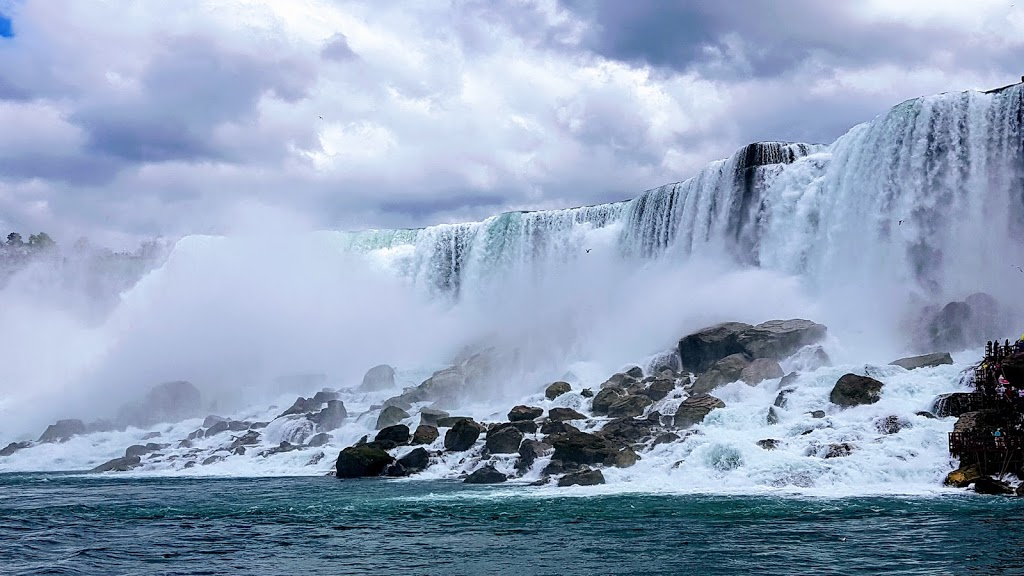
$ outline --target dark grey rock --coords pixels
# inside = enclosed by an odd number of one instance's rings
[[[465,416],[450,416],[438,419],[437,424],[437,428],[449,428],[453,427],[456,423],[462,420],[468,420],[472,421],[472,418]]]
[[[618,399],[609,406],[607,415],[614,418],[619,418],[640,416],[647,408],[653,404],[652,399],[647,396],[641,395],[629,395]]]
[[[775,425],[779,423],[779,416],[774,406],[768,408],[768,412],[766,418],[766,423],[769,425]]]
[[[537,407],[533,407],[522,405],[517,405],[508,414],[508,418],[510,422],[525,421],[531,421],[543,415],[544,409]]]
[[[553,383],[546,388],[545,395],[549,400],[554,400],[555,398],[571,391],[571,387],[569,383],[560,381]]]
[[[815,410],[808,413],[812,418],[816,419],[820,419],[825,418],[826,414],[823,410]]]
[[[638,366],[635,366],[625,371],[625,374],[630,377],[636,379],[640,379],[644,377],[643,369]]]
[[[943,352],[903,358],[891,362],[890,365],[896,365],[908,370],[912,370],[920,368],[954,364],[949,352]]]
[[[424,470],[429,466],[429,453],[424,448],[420,447],[413,450],[396,462],[406,470],[412,472],[416,472]]]
[[[464,483],[471,484],[492,484],[501,483],[507,481],[508,477],[504,474],[498,471],[491,465],[486,465],[469,475],[464,481]]]
[[[855,449],[853,445],[848,443],[835,443],[833,444],[829,444],[823,457],[826,459],[845,457],[849,456]]]
[[[362,444],[343,449],[339,455],[336,464],[336,478],[354,478],[380,476],[384,471],[386,467],[394,462],[394,458],[384,450],[372,444]]]
[[[213,415],[208,415],[204,420],[202,426],[204,428],[209,428],[220,422],[228,421],[227,419],[219,416]]]
[[[660,401],[669,395],[675,388],[675,381],[672,379],[657,379],[652,381],[642,393],[653,401]]]
[[[757,443],[758,446],[766,450],[774,450],[778,448],[781,444],[780,440],[774,439],[766,439],[760,440]]]
[[[743,352],[742,348],[738,342],[738,333],[753,327],[748,324],[733,322],[729,322],[705,328],[680,340],[678,346],[679,356],[683,369],[698,373],[705,372],[716,362],[727,356]]]
[[[593,399],[591,410],[596,415],[607,415],[611,405],[625,395],[624,391],[620,389],[612,387],[608,387],[600,390]]]
[[[319,433],[310,438],[306,445],[310,447],[318,447],[326,445],[329,443],[332,437],[330,434],[324,433]]]
[[[393,367],[382,364],[369,369],[365,374],[360,385],[359,390],[364,391],[377,391],[389,389],[395,387],[395,371]]]
[[[550,445],[533,439],[525,439],[521,444],[518,451],[520,456],[517,466],[520,470],[524,470],[528,469],[535,463],[537,459],[542,457],[553,448]]]
[[[750,360],[745,354],[740,353],[730,355],[716,362],[705,372],[699,376],[690,389],[692,394],[705,394],[710,392],[722,385],[739,380],[743,372],[750,364]]]
[[[554,449],[553,459],[567,464],[590,465],[600,464],[627,467],[633,465],[637,459],[635,452],[628,447],[621,447],[614,442],[602,436],[577,431],[559,435],[552,440],[552,445]]]
[[[787,403],[787,396],[795,390],[792,388],[785,388],[787,389],[780,390],[774,401],[773,406],[780,408],[785,408]]]
[[[853,374],[846,374],[839,379],[830,394],[830,401],[834,404],[844,407],[849,407],[876,403],[880,398],[880,393],[884,385],[883,383],[870,377]]]
[[[784,373],[778,362],[772,359],[764,358],[756,358],[741,371],[740,380],[751,385],[755,385],[767,380],[784,377]]]
[[[4,448],[0,450],[0,457],[4,457],[9,456],[20,450],[31,447],[33,443],[29,442],[12,442]]]
[[[880,433],[889,435],[897,433],[906,428],[910,428],[910,423],[895,415],[891,415],[884,418],[878,419],[875,422],[875,427]]]
[[[437,426],[440,420],[450,417],[449,413],[445,411],[431,408],[424,408],[420,410],[420,425]]]
[[[481,427],[477,423],[470,419],[462,419],[455,423],[446,433],[444,441],[445,448],[450,451],[463,451],[467,450],[473,446],[482,432]]]
[[[683,401],[679,406],[674,417],[675,426],[682,428],[687,428],[703,421],[707,414],[716,409],[725,407],[725,403],[716,397],[706,394],[696,394]]]
[[[116,458],[98,466],[90,471],[94,473],[111,472],[122,472],[130,470],[141,465],[141,458],[137,456]]]
[[[86,433],[86,426],[81,420],[75,419],[64,419],[58,421],[54,424],[48,426],[38,440],[39,443],[50,442],[64,442],[74,436]]]
[[[404,410],[395,406],[386,406],[381,412],[377,420],[376,429],[380,430],[400,423],[401,421],[410,417],[410,415]]]
[[[411,444],[416,445],[428,445],[433,443],[439,436],[439,432],[437,428],[429,425],[421,424],[414,433]]]
[[[575,486],[589,486],[605,484],[605,479],[601,470],[595,469],[588,469],[581,471],[568,473],[558,480],[558,486],[562,487]]]
[[[585,416],[574,409],[561,407],[554,408],[551,408],[548,412],[548,418],[552,421],[561,421],[585,419]]]
[[[411,435],[408,426],[401,424],[397,424],[380,430],[375,437],[374,442],[381,443],[391,443],[395,445],[406,445],[411,439]]]
[[[494,432],[488,432],[485,443],[485,446],[489,454],[508,454],[517,453],[524,436],[519,430],[511,426],[501,428]]]
[[[977,410],[982,404],[982,397],[975,393],[965,393],[959,392],[955,393],[943,394],[936,398],[932,405],[932,411],[937,417],[959,416],[965,413]]]

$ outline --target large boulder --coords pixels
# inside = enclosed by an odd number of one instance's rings
[[[37,442],[64,442],[76,435],[86,434],[86,426],[81,420],[73,419],[63,419],[58,421],[54,424],[48,426]]]
[[[433,443],[439,436],[439,430],[434,426],[422,424],[417,427],[412,438],[411,444],[416,445],[428,445]]]
[[[548,416],[549,420],[554,421],[578,420],[586,418],[585,416],[574,409],[562,407],[557,407],[549,409]]]
[[[705,328],[680,340],[678,346],[679,356],[683,369],[698,373],[704,372],[720,359],[743,351],[738,342],[739,333],[753,327],[749,324],[734,322],[728,322]]]
[[[683,401],[679,406],[674,417],[674,425],[681,428],[686,428],[701,422],[712,410],[725,407],[725,403],[721,400],[713,396],[706,394],[696,394]]]
[[[513,426],[507,426],[501,428],[494,432],[489,432],[486,437],[485,446],[488,453],[495,454],[508,454],[517,453],[524,437],[523,433]]]
[[[550,400],[554,400],[555,398],[571,391],[571,387],[569,383],[560,381],[550,384],[545,390],[545,397]]]
[[[981,476],[981,473],[977,466],[966,466],[953,471],[948,474],[944,480],[943,485],[961,488],[966,488]]]
[[[654,403],[648,396],[642,395],[628,395],[617,400],[610,405],[607,413],[609,417],[616,418],[633,417],[642,415],[645,410]]]
[[[344,448],[339,455],[336,464],[336,477],[341,478],[354,478],[380,476],[388,466],[394,462],[394,458],[379,446],[372,444],[361,444]]]
[[[410,415],[404,410],[396,406],[385,406],[379,415],[376,425],[376,430],[381,430],[390,426],[393,426],[410,417]]]
[[[322,430],[327,431],[334,430],[340,427],[348,415],[345,407],[342,401],[334,399],[327,401],[327,406],[309,418],[314,422],[319,425]]]
[[[844,407],[851,407],[860,405],[876,403],[880,398],[880,393],[884,385],[882,382],[869,377],[849,373],[839,379],[830,393],[830,401],[834,404]]]
[[[448,412],[441,410],[430,408],[422,408],[420,411],[420,425],[438,426],[438,422],[442,419],[451,416]]]
[[[659,401],[665,398],[675,389],[676,385],[675,380],[670,378],[661,378],[650,382],[646,389],[641,392],[643,394],[653,401]]]
[[[470,419],[462,419],[455,423],[446,433],[444,441],[445,449],[458,452],[467,450],[473,446],[479,437],[482,431],[482,427]]]
[[[429,453],[424,448],[420,447],[413,450],[401,458],[396,461],[406,472],[417,472],[426,469],[429,465]]]
[[[91,472],[95,473],[112,472],[125,472],[141,465],[141,458],[137,455],[127,456],[111,460],[92,469]]]
[[[947,352],[943,352],[903,358],[892,361],[890,365],[899,366],[907,370],[913,370],[918,368],[933,367],[943,365],[954,364],[951,355]]]
[[[567,474],[558,480],[557,485],[561,487],[576,486],[589,486],[605,484],[605,479],[601,470],[593,469],[587,469],[576,472],[572,472]]]
[[[599,435],[612,440],[620,444],[628,445],[638,443],[652,436],[655,429],[658,428],[657,424],[648,419],[638,419],[630,417],[626,417],[610,421],[598,432]]]
[[[737,342],[748,356],[755,359],[759,358],[782,359],[792,355],[805,346],[819,342],[825,337],[827,330],[825,326],[808,320],[800,319],[773,320],[762,323],[740,332],[737,336]]]
[[[518,451],[520,457],[516,467],[522,471],[528,469],[533,465],[536,460],[544,456],[552,447],[545,443],[531,439],[525,439],[521,444]]]
[[[614,387],[608,387],[600,390],[595,396],[592,401],[591,409],[594,415],[607,415],[612,404],[619,400],[626,393],[622,390]]]
[[[781,378],[785,375],[783,370],[776,360],[765,358],[757,358],[744,368],[740,375],[740,380],[751,385],[755,385],[767,380]]]
[[[600,464],[627,467],[636,462],[636,455],[630,448],[622,448],[614,442],[602,436],[576,431],[571,431],[554,438],[552,442],[554,449],[553,459],[567,464],[584,465],[593,465]]]
[[[369,369],[365,374],[359,388],[360,391],[376,391],[389,389],[395,387],[395,372],[394,368],[388,365],[382,364]]]
[[[203,410],[200,391],[192,384],[186,381],[174,381],[163,383],[153,387],[144,397],[133,403],[123,406],[118,413],[118,422],[125,425],[146,426],[163,422],[179,422],[189,418],[202,416]]]
[[[525,421],[531,421],[543,415],[544,409],[537,407],[532,407],[523,405],[519,405],[512,408],[508,414],[508,418],[510,422]]]
[[[377,434],[374,441],[381,444],[403,445],[409,443],[411,437],[409,428],[403,424],[398,424],[381,429]]]
[[[493,484],[505,482],[508,479],[506,475],[496,470],[493,465],[488,464],[469,475],[464,481],[464,483],[471,484]]]
[[[751,364],[750,359],[744,354],[738,353],[727,356],[716,362],[705,372],[698,377],[691,388],[691,394],[705,394],[710,392],[722,385],[740,380],[743,371]]]

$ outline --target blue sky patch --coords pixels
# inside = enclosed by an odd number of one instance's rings
[[[5,14],[0,13],[0,37],[13,37],[13,32],[11,22],[11,20],[3,15]]]

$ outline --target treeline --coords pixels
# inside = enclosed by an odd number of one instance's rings
[[[36,234],[31,234],[27,242],[24,241],[22,235],[17,232],[11,232],[6,237],[6,241],[2,246],[8,249],[30,248],[35,249],[43,249],[55,247],[56,243],[53,240],[47,233],[43,232]]]

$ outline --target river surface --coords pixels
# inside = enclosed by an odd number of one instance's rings
[[[328,477],[202,479],[47,474],[0,474],[0,574],[333,574],[760,574],[1024,574],[1024,543],[1019,534],[1024,501],[956,493],[915,497],[821,497],[627,494],[595,494],[583,488],[560,490],[515,486],[473,486],[441,481],[341,481]]]

